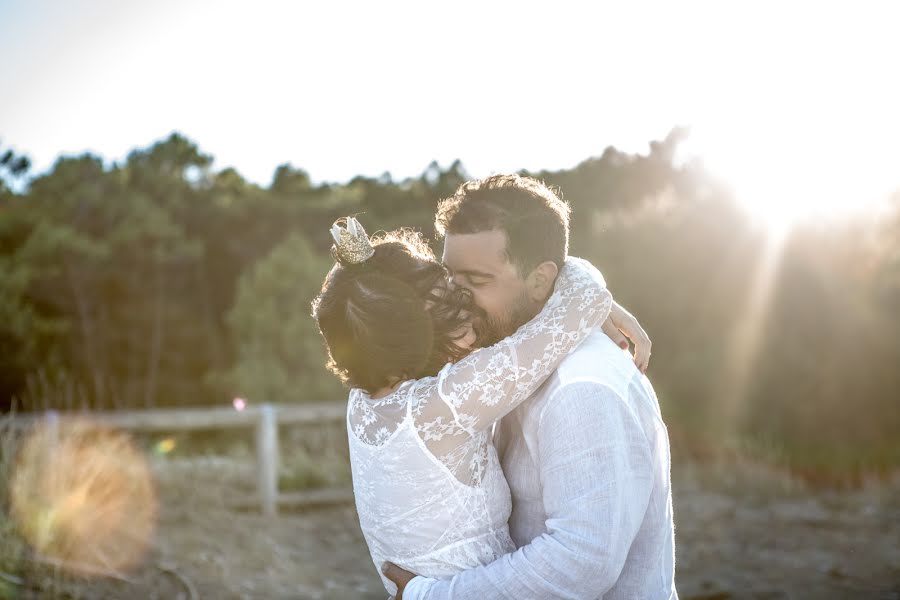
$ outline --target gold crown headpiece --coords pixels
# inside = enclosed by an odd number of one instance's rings
[[[330,231],[335,243],[332,247],[331,251],[334,258],[343,265],[358,264],[363,263],[374,255],[374,248],[361,224],[353,216],[336,220]]]

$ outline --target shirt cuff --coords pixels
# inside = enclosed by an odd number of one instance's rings
[[[425,600],[425,596],[435,582],[437,580],[421,576],[416,576],[408,582],[403,592],[403,600]]]

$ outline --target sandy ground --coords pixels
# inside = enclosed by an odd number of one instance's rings
[[[682,600],[767,599],[900,598],[900,481],[873,483],[855,491],[814,491],[791,479],[755,465],[687,465],[673,471],[676,519],[676,584]],[[226,507],[232,498],[252,491],[252,466],[224,459],[205,458],[156,466],[162,510],[153,545],[141,569],[128,575],[129,581],[91,581],[56,597],[109,598],[238,598],[383,599],[387,597],[376,574],[350,504],[304,509],[268,519],[252,511],[237,512]],[[38,592],[18,597],[48,597]]]

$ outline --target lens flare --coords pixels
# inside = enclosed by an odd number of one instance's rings
[[[157,500],[148,465],[126,434],[100,427],[83,419],[63,420],[57,423],[37,426],[23,441],[11,480],[11,513],[22,534],[39,555],[52,559],[83,575],[90,575],[98,569],[121,572],[137,564],[143,557],[152,538],[157,514]]]
[[[163,455],[167,454],[171,452],[175,449],[176,445],[176,439],[169,437],[161,440],[155,445],[154,450],[157,455]]]
[[[233,399],[233,407],[238,411],[242,411],[246,409],[247,403],[245,399],[238,397]]]

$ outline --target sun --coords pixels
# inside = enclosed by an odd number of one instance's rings
[[[830,139],[827,143],[785,124],[781,130],[770,123],[757,131],[722,128],[713,135],[706,131],[695,137],[693,130],[687,145],[686,154],[702,161],[712,176],[726,184],[750,220],[763,226],[775,237],[782,236],[799,224],[836,222],[872,209],[889,196],[891,187],[879,165],[862,159],[859,153],[845,153],[846,149],[854,147],[853,140]],[[877,144],[870,144],[865,156],[878,155]],[[885,147],[883,155],[891,155]]]

